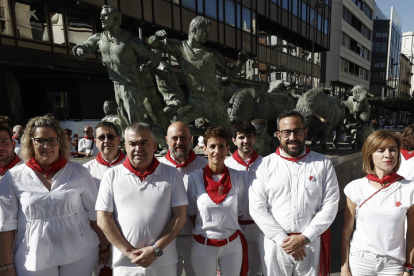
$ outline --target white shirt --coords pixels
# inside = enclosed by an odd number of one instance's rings
[[[17,141],[19,140],[13,139],[15,142],[15,147],[14,152],[20,157],[21,157],[20,153],[21,147],[20,143]]]
[[[142,183],[137,176],[122,165],[109,169],[104,175],[102,179],[96,204],[96,210],[101,211],[112,212],[114,220],[125,239],[134,247],[138,249],[148,246],[152,246],[159,238],[162,233],[173,216],[172,207],[182,206],[188,204],[187,196],[185,190],[181,177],[176,169],[161,163],[152,174],[150,174]],[[178,261],[176,248],[175,238],[164,250],[164,255],[160,258],[155,260],[151,266],[165,266],[173,264]],[[113,249],[113,266],[119,265],[126,256],[114,246]],[[136,266],[134,263],[130,266]]]
[[[197,156],[195,160],[194,160],[186,167],[184,167],[176,168],[180,173],[181,177],[182,177],[185,188],[187,191],[188,183],[188,178],[191,173],[192,172],[198,169],[203,168],[208,164],[208,160],[205,158]],[[185,224],[181,230],[180,231],[178,235],[192,235],[192,230],[194,226],[193,225],[189,218],[187,218],[187,220]],[[159,159],[160,162],[173,167],[175,168],[177,166],[176,165],[172,163],[164,157],[160,158],[162,159]],[[170,157],[174,158],[172,155]]]
[[[387,256],[400,260],[404,264],[406,255],[405,244],[405,222],[407,211],[414,203],[414,183],[408,180],[397,181],[378,193],[359,207],[363,202],[378,190],[369,184],[368,179],[364,177],[353,181],[346,186],[344,190],[345,195],[353,202],[357,205],[356,218],[356,227],[351,241],[350,252],[365,251],[380,255]]]
[[[409,180],[414,181],[414,158],[409,158],[411,159],[406,160],[402,154],[400,153],[401,158],[401,162],[400,167],[398,171],[398,174]]]
[[[78,146],[78,152],[90,153],[92,157],[93,156],[97,156],[99,152],[99,151],[96,146],[94,139],[87,139],[83,138],[79,141]],[[93,144],[92,150],[91,151],[92,142]]]
[[[246,171],[246,166],[244,165],[239,164],[233,157],[230,157],[225,160],[225,165],[230,168],[234,169],[241,172],[244,176],[245,190],[245,199],[246,197],[245,208],[241,220],[252,220],[249,210],[249,205],[248,196],[249,188],[256,177],[256,172],[258,168],[262,161],[263,157],[259,155],[257,159],[251,164],[250,165],[248,171]]]
[[[204,185],[203,174],[203,169],[196,170],[190,174],[189,179],[188,191],[187,192],[189,201],[188,212],[189,215],[197,215],[195,225],[193,232],[196,235],[201,235],[210,239],[225,239],[231,236],[237,230],[241,229],[237,218],[243,214],[245,199],[245,187],[243,175],[239,172],[230,168],[229,168],[231,183],[232,186],[225,199],[219,204],[214,203],[207,193]]]
[[[88,170],[94,179],[98,190],[99,190],[101,180],[105,172],[111,168],[121,165],[122,165],[123,161],[117,164],[110,167],[101,164],[95,159],[92,160],[84,164],[83,166],[88,169]],[[118,158],[114,158],[116,159],[112,161],[114,161]]]
[[[0,187],[0,231],[8,231],[17,229],[17,235],[14,250],[14,263],[17,268],[33,271],[43,270],[52,267],[70,263],[81,259],[97,248],[99,242],[98,237],[90,225],[90,221],[96,221],[96,214],[94,207],[97,194],[97,190],[93,180],[88,171],[77,163],[69,162],[53,176],[50,192],[43,184],[33,170],[24,164],[16,166],[7,172],[3,178]]]
[[[282,158],[275,153],[263,158],[260,166],[257,171],[257,176],[249,190],[250,214],[263,233],[278,244],[291,233],[301,233],[313,241],[320,235],[329,228],[337,213],[339,198],[339,189],[336,174],[332,162],[326,157],[312,151],[296,163]]]

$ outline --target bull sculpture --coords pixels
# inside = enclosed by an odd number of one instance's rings
[[[295,110],[299,112],[304,116],[306,124],[309,130],[308,135],[312,140],[312,146],[316,145],[317,141],[320,140],[320,143],[323,149],[326,149],[326,140],[333,132],[335,129],[336,134],[333,140],[334,147],[338,146],[339,137],[343,129],[343,124],[345,117],[345,106],[337,97],[330,96],[326,93],[327,89],[321,88],[313,88],[300,97],[297,103]]]

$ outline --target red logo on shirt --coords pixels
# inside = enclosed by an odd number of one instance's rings
[[[224,188],[225,187],[221,186],[218,188],[218,192],[217,192],[219,196],[222,196],[223,194]]]
[[[313,178],[313,176],[310,176],[309,179],[311,182]]]
[[[395,205],[397,206],[395,207],[399,207],[401,204],[400,200],[399,202],[398,200]]]

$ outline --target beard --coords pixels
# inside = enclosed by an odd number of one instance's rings
[[[189,151],[189,147],[188,149],[184,148],[181,151],[177,151],[177,150],[175,147],[171,152],[174,157],[177,158],[184,158],[188,155]]]
[[[284,152],[288,154],[289,156],[294,157],[298,157],[303,151],[305,143],[301,141],[297,140],[293,141],[292,141],[282,144],[282,148]],[[287,146],[292,142],[298,142],[299,144],[299,146],[295,149],[291,149]]]

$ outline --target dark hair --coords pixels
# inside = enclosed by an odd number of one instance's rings
[[[241,133],[246,135],[249,134],[253,134],[253,136],[256,136],[256,129],[252,123],[242,120],[236,120],[232,125],[232,138],[234,138],[234,140],[237,136],[237,133]]]
[[[5,125],[7,124],[10,128],[10,118],[7,116],[0,116],[0,125]]]
[[[96,132],[98,128],[106,127],[111,128],[113,129],[117,137],[118,135],[119,137],[119,133],[117,128],[114,123],[106,121],[102,121],[98,123],[95,127],[95,135],[96,137]]]
[[[207,143],[208,139],[218,137],[222,138],[226,141],[226,145],[229,145],[229,136],[226,130],[222,127],[216,127],[210,126],[206,131],[203,137],[204,139],[204,145],[207,146]]]
[[[12,139],[12,134],[10,130],[10,128],[5,125],[1,125],[0,123],[0,131],[6,131],[8,134],[10,138],[11,141]]]
[[[63,130],[69,134],[70,132],[70,136],[72,134],[72,130],[67,128]]]
[[[407,150],[409,151],[414,150],[414,124],[410,124],[412,125],[407,126],[402,135],[403,149]]]
[[[128,131],[132,131],[136,133],[138,133],[144,131],[148,131],[150,134],[151,138],[155,141],[155,136],[153,131],[150,125],[146,123],[142,122],[137,122],[139,123],[132,123],[125,128],[124,134],[125,138],[127,135],[126,135]]]
[[[279,115],[277,121],[277,129],[280,130],[279,127],[280,121],[285,118],[288,117],[299,117],[301,120],[304,127],[305,129],[306,127],[306,125],[305,120],[302,114],[297,111],[293,110],[283,110]]]

